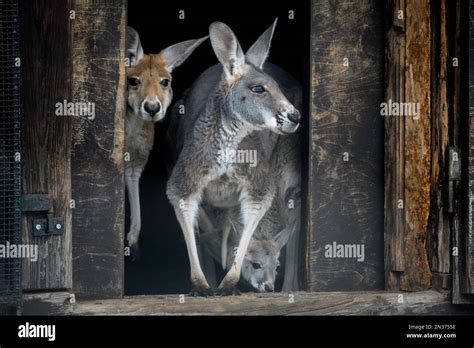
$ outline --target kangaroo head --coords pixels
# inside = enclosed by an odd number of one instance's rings
[[[274,290],[278,268],[280,264],[279,259],[281,250],[286,244],[290,236],[294,230],[294,226],[289,226],[277,234],[273,239],[265,240],[258,240],[253,237],[250,243],[242,266],[241,275],[253,288],[260,292],[273,292]]]
[[[161,120],[165,117],[166,111],[172,100],[173,92],[171,88],[172,74],[173,69],[181,65],[190,55],[207,37],[181,42],[164,49],[159,54],[153,55],[144,55],[138,34],[133,28],[127,27],[127,54],[130,66],[127,72],[128,88],[128,94],[127,101],[128,107],[137,117],[141,117],[145,121],[151,121],[156,122]]]
[[[268,56],[272,37],[277,22],[276,19],[272,26],[268,28],[244,55],[238,39],[229,27],[223,23],[219,22],[212,23],[210,27],[210,39],[214,51],[223,68],[223,74],[221,85],[225,92],[224,102],[226,114],[234,119],[233,121],[243,124],[252,130],[268,129],[279,134],[293,133],[298,129],[300,118],[300,113],[288,100],[275,80],[263,71],[263,66]]]

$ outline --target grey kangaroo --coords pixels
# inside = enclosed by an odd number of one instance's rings
[[[206,70],[195,82],[185,97],[185,115],[182,119],[182,148],[167,185],[167,193],[183,232],[187,246],[191,269],[192,294],[197,295],[208,295],[212,292],[200,265],[195,235],[198,231],[198,218],[202,201],[219,208],[239,207],[242,226],[241,236],[232,265],[217,289],[217,294],[227,295],[237,293],[236,285],[239,280],[244,259],[253,234],[262,218],[270,207],[278,189],[284,192],[299,183],[299,175],[285,175],[285,179],[278,188],[278,163],[285,151],[291,151],[292,141],[288,138],[299,128],[300,114],[294,104],[287,97],[298,94],[290,87],[283,87],[288,81],[287,74],[275,66],[264,67],[277,21],[259,37],[245,55],[233,31],[223,23],[217,22],[210,25],[210,38],[213,49],[220,63]],[[257,165],[252,167],[244,163],[227,162],[222,160],[224,154],[240,149],[257,150]]]
[[[260,222],[250,242],[241,270],[241,277],[258,292],[274,292],[278,272],[280,274],[280,256],[282,248],[287,244],[290,238],[297,243],[300,226],[300,207],[299,186],[288,191],[286,197],[275,197],[271,207]],[[229,269],[234,257],[234,250],[241,236],[242,226],[239,220],[239,212],[235,209],[220,209],[207,206],[203,207],[205,214],[200,216],[199,225],[203,232],[198,241],[203,249],[203,253],[208,253],[213,259],[219,263],[224,270]],[[291,254],[296,245],[290,245],[286,250],[283,291],[298,291],[297,268],[297,255]],[[204,273],[211,282],[215,278],[213,266],[204,262]],[[283,162],[284,166],[288,168],[288,162]],[[283,171],[284,176],[289,172]]]
[[[130,229],[127,235],[128,246],[134,251],[138,251],[138,243],[141,226],[139,187],[139,181],[153,146],[154,134],[154,122],[158,122],[165,117],[167,109],[171,102],[173,94],[171,87],[171,72],[185,61],[190,55],[207,37],[182,42],[171,46],[163,50],[157,55],[145,55],[137,32],[132,28],[128,26],[126,38],[126,52],[130,67],[127,72],[128,85],[127,90],[127,109],[125,131],[126,151],[129,157],[126,161],[125,170],[126,185],[130,204],[131,220]]]

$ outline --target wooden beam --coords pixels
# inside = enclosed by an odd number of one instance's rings
[[[472,118],[469,111],[472,95],[472,88],[469,81],[472,75],[472,58],[474,45],[469,43],[473,36],[469,33],[472,29],[473,11],[472,3],[461,0],[456,0],[455,10],[456,28],[455,57],[459,58],[459,66],[454,69],[454,101],[453,105],[455,121],[454,140],[457,134],[456,144],[461,150],[462,181],[457,184],[457,201],[452,234],[452,249],[457,248],[457,254],[453,254],[452,260],[453,284],[453,304],[474,303],[474,296],[466,294],[467,287],[465,265],[468,260],[466,244],[467,236],[472,229],[470,213],[472,189],[470,189],[470,179],[471,174],[470,165],[472,159],[470,147],[472,139],[470,135]],[[463,48],[471,46],[469,51]]]
[[[383,2],[372,0],[355,1],[343,0],[334,1],[314,0],[312,4],[312,27],[311,52],[312,74],[309,177],[310,231],[308,238],[308,291],[374,290],[383,288],[383,121],[380,115],[380,106],[384,97],[383,72],[384,54],[383,37],[384,33],[383,14]],[[327,257],[326,252],[334,243],[363,245],[366,257],[361,263],[352,257],[333,258]]]
[[[400,103],[420,103],[420,117],[408,116],[390,116],[395,119],[386,119],[386,149],[385,224],[386,288],[391,289],[398,289],[413,291],[428,289],[431,283],[431,274],[428,263],[427,250],[427,229],[430,204],[430,85],[430,2],[425,0],[388,1],[388,16],[391,20],[387,29],[387,87],[386,98],[393,98],[392,101]]]
[[[385,247],[385,288],[394,290],[400,288],[400,281],[399,276],[405,269],[403,256],[405,225],[405,211],[404,207],[405,195],[405,163],[404,159],[405,147],[405,119],[401,117],[385,117],[385,201],[384,205],[385,213],[384,233]],[[404,100],[405,90],[405,0],[386,0],[386,30],[387,34],[385,72],[386,78],[386,88],[385,97],[386,101],[400,102]]]
[[[73,51],[74,73],[73,98],[77,102],[93,102],[95,106],[95,115],[94,119],[76,118],[74,124],[72,170],[73,196],[75,207],[73,217],[73,266],[74,291],[80,296],[99,298],[106,297],[120,297],[123,293],[123,271],[124,187],[123,164],[125,96],[126,82],[124,61],[125,51],[126,1],[105,1],[81,0],[75,2],[74,39]]]
[[[462,284],[462,288],[464,293],[474,294],[474,227],[473,223],[474,213],[474,173],[472,169],[474,166],[474,4],[471,0],[470,4],[469,15],[469,78],[469,172],[468,203],[468,215],[467,228],[464,239],[465,244],[464,261],[464,274]]]
[[[47,194],[52,204],[52,216],[62,219],[63,234],[38,237],[33,236],[33,219],[46,219],[46,212],[25,212],[22,218],[22,244],[35,244],[38,248],[38,259],[36,263],[24,258],[22,264],[22,285],[24,290],[57,289],[72,288],[71,233],[71,211],[70,207],[71,191],[70,170],[72,117],[55,115],[56,103],[70,100],[70,78],[71,74],[70,49],[71,43],[69,13],[72,1],[62,0],[52,2],[35,1],[31,2],[20,2],[21,26],[21,61],[22,99],[22,194]]]
[[[431,163],[430,186],[430,213],[428,225],[428,252],[430,268],[433,273],[433,286],[450,287],[451,255],[451,225],[449,215],[455,208],[444,198],[448,184],[454,184],[448,182],[447,168],[448,146],[454,143],[454,139],[450,138],[449,130],[450,116],[450,103],[448,92],[448,65],[449,45],[454,38],[448,35],[448,17],[446,0],[439,0],[431,2],[431,83],[431,144],[430,149]]]
[[[21,315],[26,316],[56,315],[65,315],[72,314],[73,307],[72,302],[74,301],[69,292],[63,292],[58,292],[32,293],[23,295],[23,303]]]
[[[304,292],[297,292],[292,295],[292,302],[288,293],[262,294],[250,293],[235,297],[216,297],[206,298],[184,297],[184,303],[180,303],[180,295],[146,296],[126,297],[120,300],[78,301],[74,306],[73,315],[276,315],[393,315],[463,315],[472,314],[472,308],[451,305],[450,295],[446,292],[427,291],[415,293],[361,292],[308,293]]]
[[[405,265],[405,270],[401,278],[401,290],[417,291],[429,288],[431,281],[431,274],[428,263],[426,242],[428,230],[427,226],[430,204],[430,85],[430,28],[430,0],[408,0],[406,6],[406,42],[405,101],[420,103],[420,117],[405,117],[405,126],[405,244],[404,257],[406,258]]]

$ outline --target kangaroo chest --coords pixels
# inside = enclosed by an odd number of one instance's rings
[[[154,136],[154,124],[151,122],[146,122],[133,115],[127,115],[127,120],[125,129],[126,139],[125,143],[126,151],[129,155],[129,160],[126,164],[135,165],[145,165],[148,159],[149,154],[153,146]]]
[[[204,189],[203,194],[204,201],[216,207],[232,207],[238,205],[243,195],[249,192],[254,192],[266,189],[268,182],[268,173],[267,166],[263,165],[252,167],[247,164],[237,164],[231,165],[223,166],[215,170],[214,174]]]
[[[263,195],[271,181],[270,176],[272,162],[270,156],[263,151],[263,147],[258,137],[253,137],[249,136],[243,139],[236,150],[225,150],[219,151],[220,155],[218,160],[219,164],[214,168],[210,174],[210,179],[203,192],[203,197],[204,201],[216,207],[232,207],[238,205],[244,194],[249,193],[258,195]]]
[[[227,170],[223,174],[217,173],[216,178],[210,181],[203,192],[203,198],[205,202],[213,206],[222,208],[235,206],[239,204],[239,199],[243,188],[248,184],[245,179],[236,175],[235,170]]]

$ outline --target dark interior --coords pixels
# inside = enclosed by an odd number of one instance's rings
[[[208,35],[208,25],[215,21],[223,21],[236,33],[244,51],[271,25],[276,16],[279,20],[273,39],[269,61],[280,66],[292,74],[303,85],[304,95],[304,105],[308,106],[309,54],[310,12],[310,1],[295,1],[286,3],[273,1],[254,1],[242,0],[237,3],[221,3],[212,11],[209,5],[199,6],[200,2],[175,0],[169,4],[161,2],[147,2],[145,7],[142,2],[130,1],[128,5],[128,24],[138,31],[145,53],[158,53],[162,49],[178,42]],[[154,147],[140,182],[142,226],[140,241],[140,257],[133,261],[130,257],[126,257],[125,266],[125,295],[145,294],[184,293],[190,291],[188,256],[180,227],[165,192],[167,177],[165,158],[168,150],[165,136],[168,123],[168,118],[163,122],[155,125],[156,129]],[[209,41],[205,41],[190,57],[185,63],[173,72],[173,81],[174,101],[178,100],[182,94],[205,69],[218,63]],[[126,233],[129,225],[129,210],[127,201],[126,212]],[[180,19],[178,13],[184,9],[185,19]],[[307,133],[307,121],[302,131],[304,137]],[[294,11],[294,19],[289,19],[289,11]],[[308,115],[307,110],[302,110],[304,114]],[[304,169],[307,164],[303,162],[303,174]]]

